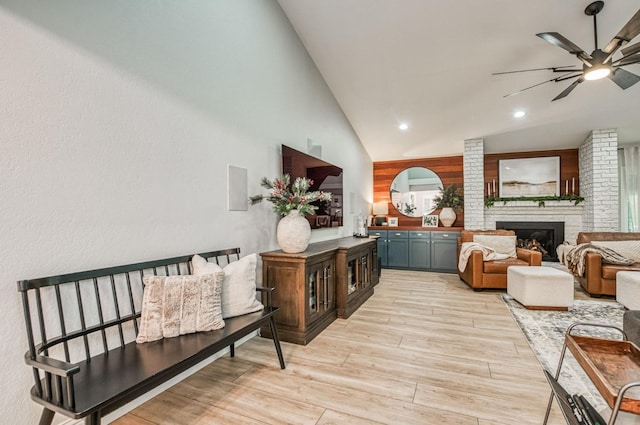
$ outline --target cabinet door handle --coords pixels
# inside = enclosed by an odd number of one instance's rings
[[[421,233],[417,233],[417,236],[423,236],[423,234]]]
[[[395,233],[395,236],[400,236],[403,234],[397,233]]]

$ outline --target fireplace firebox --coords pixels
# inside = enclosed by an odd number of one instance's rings
[[[543,261],[558,261],[556,249],[564,240],[564,222],[516,222],[496,221],[496,229],[500,229],[513,230],[517,237],[518,247],[537,250],[541,252]]]

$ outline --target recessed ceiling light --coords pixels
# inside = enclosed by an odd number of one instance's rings
[[[398,128],[403,131],[405,131],[409,129],[409,125],[407,123],[403,122],[404,123],[399,124]]]
[[[525,116],[525,112],[520,110],[518,111],[517,111],[512,115],[516,118],[521,118]]]

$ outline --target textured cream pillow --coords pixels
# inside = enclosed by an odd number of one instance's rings
[[[494,249],[497,253],[506,254],[510,257],[514,258],[517,256],[516,251],[516,236],[498,235],[483,235],[477,234],[473,236],[473,241],[480,244]]]
[[[222,269],[216,264],[208,262],[203,258],[197,255],[192,258],[192,271],[194,275],[198,275],[215,272],[221,269],[224,273],[224,280],[222,284],[222,318],[228,318],[246,314],[261,310],[265,307],[256,299],[256,270],[257,256],[255,253],[244,257],[235,262],[231,262]]]
[[[600,247],[604,247],[612,250],[624,257],[640,262],[640,241],[630,240],[619,240],[615,241],[591,241],[592,244]]]
[[[221,289],[224,275],[221,271],[216,273],[199,276],[186,275],[182,276],[161,276],[147,275],[143,277],[144,287],[141,317],[139,332],[136,339],[137,344],[180,335],[223,328],[225,324],[222,318],[221,305]]]

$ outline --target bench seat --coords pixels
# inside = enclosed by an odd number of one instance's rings
[[[97,411],[101,411],[103,415],[120,406],[122,399],[126,403],[211,356],[264,325],[268,324],[270,318],[279,309],[265,307],[265,310],[225,319],[225,327],[218,330],[196,333],[140,344],[133,342],[90,358],[90,360],[74,363],[80,370],[74,377],[75,398],[74,419],[85,417]],[[37,396],[34,386],[31,396],[41,404],[46,404],[49,409],[68,415],[69,411],[46,401]]]
[[[143,289],[143,275],[169,276],[191,274],[191,255],[43,278],[19,281],[18,288],[22,296],[29,347],[24,362],[32,368],[35,382],[30,397],[44,407],[39,425],[51,425],[56,412],[74,419],[84,418],[87,425],[99,425],[102,417],[228,347],[233,358],[236,342],[262,328],[268,328],[273,340],[281,369],[285,368],[274,316],[280,310],[272,304],[272,288],[255,288],[262,296],[264,310],[224,319],[225,326],[221,329],[206,332],[192,333],[145,343],[136,343],[135,338],[140,326]],[[198,254],[204,258],[226,264],[239,259],[240,248]]]

